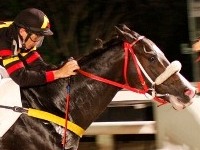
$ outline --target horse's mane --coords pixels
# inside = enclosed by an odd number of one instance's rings
[[[93,51],[88,54],[85,55],[81,57],[78,61],[78,62],[80,66],[84,64],[90,60],[96,58],[97,56],[101,56],[101,54],[102,54],[109,49],[120,42],[120,40],[118,36],[113,36],[110,40],[104,41],[102,41],[102,45],[101,46],[97,48],[93,48]]]

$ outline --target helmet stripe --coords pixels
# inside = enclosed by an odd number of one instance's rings
[[[6,27],[10,26],[13,22],[14,21],[5,21],[7,22],[3,22],[3,24],[0,24],[0,28]]]
[[[49,18],[48,20],[47,16],[44,16],[44,20],[42,25],[41,28],[44,29],[46,28],[49,22]]]

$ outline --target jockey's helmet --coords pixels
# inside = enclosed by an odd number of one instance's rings
[[[35,8],[29,8],[24,10],[23,10],[18,14],[14,20],[14,24],[18,26],[19,27],[25,28],[28,32],[37,34],[38,35],[46,36],[53,35],[53,33],[50,29],[50,25],[48,17],[40,10]]]

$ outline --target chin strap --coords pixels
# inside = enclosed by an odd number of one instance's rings
[[[28,50],[26,47],[25,43],[26,43],[32,34],[30,31],[26,30],[27,34],[26,38],[25,39],[24,41],[23,37],[19,34],[19,30],[18,33],[18,35],[21,41],[22,45],[21,50],[23,51],[21,52]]]

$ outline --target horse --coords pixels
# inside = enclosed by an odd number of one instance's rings
[[[82,57],[77,61],[81,69],[77,71],[77,75],[66,79],[59,79],[46,85],[31,87],[20,88],[21,98],[23,107],[28,108],[33,108],[38,110],[42,110],[63,118],[67,115],[67,120],[75,124],[82,129],[85,130],[91,125],[106,108],[118,91],[124,88],[135,92],[147,95],[158,101],[170,102],[173,108],[177,110],[181,110],[188,106],[193,102],[193,98],[195,94],[195,89],[180,73],[181,64],[177,61],[170,63],[161,50],[149,39],[128,28],[125,24],[121,26],[115,27],[116,33],[110,40],[103,42],[101,46],[90,53]],[[63,148],[62,142],[63,136],[63,131],[66,135],[64,149],[73,150],[77,150],[81,136],[83,135],[77,135],[76,132],[69,130],[64,130],[64,127],[52,122],[28,116],[27,114],[22,113],[18,119],[0,140],[0,150],[13,150],[18,149],[23,150],[27,149],[32,150],[59,150]],[[68,96],[69,107],[67,113],[66,109],[67,104],[66,100]],[[48,70],[52,67],[44,67],[40,69]]]

